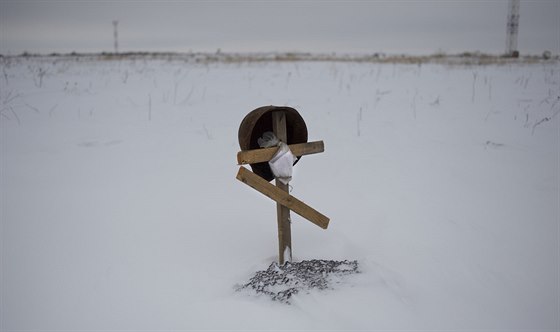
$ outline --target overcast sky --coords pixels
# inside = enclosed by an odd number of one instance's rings
[[[391,53],[428,54],[438,52],[457,53],[465,51],[477,51],[500,54],[505,51],[508,0],[451,0],[429,1],[425,0],[361,1],[185,1],[125,0],[102,1],[70,0],[64,1],[42,0],[0,0],[0,54],[68,52],[90,52],[113,51],[113,20],[118,20],[119,51],[215,51],[220,48],[223,52],[284,51],[354,53]],[[522,54],[541,54],[546,49],[557,55],[560,51],[560,0],[521,0],[518,48]]]

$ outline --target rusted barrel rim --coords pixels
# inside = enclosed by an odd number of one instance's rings
[[[306,125],[300,114],[293,108],[285,106],[263,106],[252,111],[244,117],[240,125],[238,133],[238,139],[241,150],[248,150],[260,148],[258,144],[258,139],[265,131],[273,131],[272,126],[272,113],[278,111],[286,112],[286,118],[287,144],[291,144],[306,143],[308,139],[308,134]],[[262,177],[270,182],[274,177],[267,162],[250,165],[254,173]],[[294,164],[298,162],[301,157],[299,157]]]

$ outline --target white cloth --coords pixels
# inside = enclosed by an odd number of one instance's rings
[[[279,148],[271,160],[268,162],[273,173],[276,178],[283,183],[287,185],[290,180],[291,180],[292,174],[293,165],[297,157],[292,153],[287,144],[280,142],[278,144]]]
[[[258,143],[261,148],[265,148],[277,146],[279,142],[278,138],[277,138],[273,132],[268,131],[262,134],[264,135],[260,138],[258,138]]]

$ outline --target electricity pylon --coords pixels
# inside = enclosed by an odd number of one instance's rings
[[[519,54],[517,48],[518,31],[519,23],[519,14],[520,0],[509,0],[508,12],[507,21],[507,27],[506,34],[507,32],[506,41],[506,55],[511,56],[515,56]]]

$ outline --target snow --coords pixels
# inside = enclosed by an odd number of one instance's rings
[[[324,329],[559,330],[560,110],[560,70],[557,62],[464,65],[318,61],[211,62],[158,58],[109,59],[89,57],[0,58],[1,156],[1,330],[245,330]],[[275,203],[236,180],[237,129],[245,114],[258,107],[269,104],[296,107],[307,123],[310,141],[325,140],[325,153],[306,156],[293,168],[292,194],[332,219],[326,231],[292,213],[293,260],[358,260],[360,273],[347,278],[338,289],[294,295],[291,306],[237,292],[234,288],[278,258]]]
[[[292,259],[291,248],[289,246],[286,246],[285,250],[284,248],[284,257],[285,261],[292,261]]]

